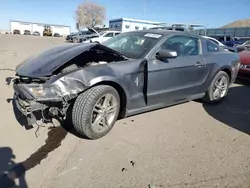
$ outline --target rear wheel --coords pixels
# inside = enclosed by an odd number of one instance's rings
[[[230,83],[229,77],[227,73],[223,71],[219,71],[221,72],[218,72],[212,81],[209,87],[203,100],[209,103],[217,103],[223,100],[226,96],[228,92],[229,86],[229,81]]]
[[[72,119],[73,125],[77,132],[91,139],[97,139],[102,137],[106,135],[113,127],[118,117],[120,109],[120,100],[118,92],[112,87],[107,85],[100,85],[89,89],[85,92],[78,96],[73,107],[72,115]]]

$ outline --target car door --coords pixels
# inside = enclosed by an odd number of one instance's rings
[[[148,80],[147,91],[148,105],[160,103],[170,103],[176,101],[185,99],[193,96],[197,94],[200,86],[205,78],[205,74],[206,66],[205,60],[202,55],[200,39],[193,37],[178,35],[176,36],[172,36],[166,39],[154,52],[149,59],[148,64]],[[158,60],[155,56],[156,52],[160,50],[172,50],[177,52],[177,58],[170,58],[165,61]]]

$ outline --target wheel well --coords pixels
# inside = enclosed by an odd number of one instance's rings
[[[123,88],[118,84],[114,82],[110,81],[103,81],[93,86],[100,85],[107,85],[111,86],[115,88],[119,94],[120,98],[120,110],[119,114],[118,119],[122,119],[124,118],[126,114],[127,98],[126,94]]]
[[[220,70],[226,72],[228,74],[230,82],[231,80],[231,71],[227,68],[223,68],[225,69]]]

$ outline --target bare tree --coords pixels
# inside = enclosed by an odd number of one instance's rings
[[[103,24],[104,21],[106,17],[106,11],[105,7],[102,6],[92,2],[88,2],[86,1],[79,5],[78,5],[77,9],[75,13],[76,27],[79,31],[80,30],[85,27],[95,27],[96,25]]]

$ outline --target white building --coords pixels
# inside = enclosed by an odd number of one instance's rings
[[[114,19],[109,21],[109,29],[112,30],[116,30],[124,32],[128,31],[139,30],[147,29],[149,28],[158,26],[162,22],[155,22],[143,20],[139,20],[127,18],[120,18],[118,19]]]
[[[10,32],[14,33],[13,32],[15,29],[20,30],[20,34],[23,34],[24,32],[24,30],[28,30],[32,33],[31,34],[36,31],[38,31],[42,37],[44,29],[45,24],[46,25],[49,25],[51,28],[53,34],[52,35],[55,33],[59,33],[61,35],[65,36],[69,34],[70,34],[71,31],[70,26],[61,25],[51,24],[39,23],[29,22],[17,21],[11,20],[10,23]]]

